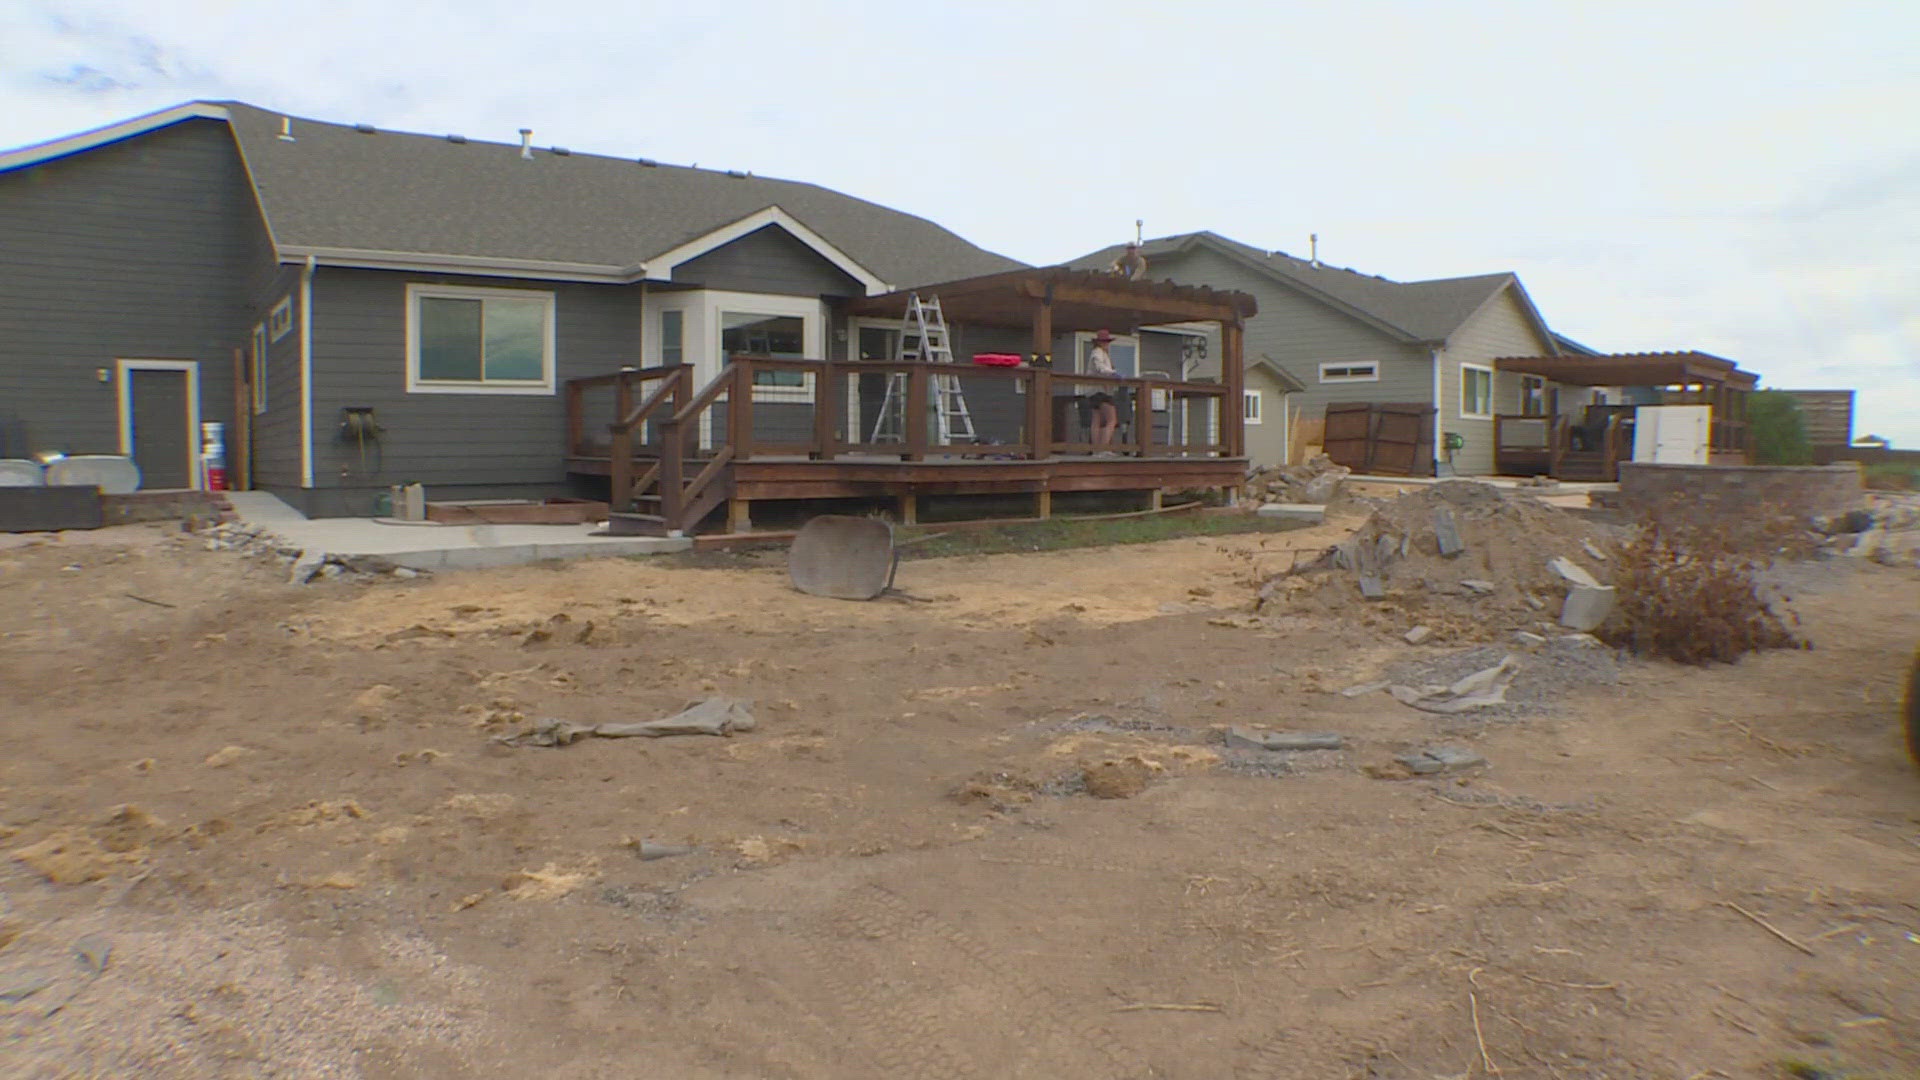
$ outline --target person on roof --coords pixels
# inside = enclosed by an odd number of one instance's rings
[[[1128,243],[1123,253],[1111,266],[1111,272],[1118,274],[1130,280],[1144,280],[1147,264],[1138,243]]]

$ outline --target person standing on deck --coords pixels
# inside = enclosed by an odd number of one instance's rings
[[[1117,400],[1109,388],[1103,388],[1092,394],[1092,441],[1098,453],[1113,442],[1118,424]],[[1109,331],[1103,328],[1096,333],[1093,346],[1088,355],[1088,374],[1112,376],[1118,374],[1107,348],[1114,338]]]

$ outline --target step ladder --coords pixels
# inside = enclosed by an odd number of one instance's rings
[[[954,364],[950,334],[937,296],[923,302],[915,292],[910,295],[906,317],[896,343],[894,362],[905,362],[911,359],[940,364]],[[950,445],[956,437],[969,444],[978,438],[957,374],[933,374],[929,380],[929,390],[935,415],[937,444]],[[906,372],[889,373],[886,389],[870,439],[872,443],[905,442],[909,378]]]

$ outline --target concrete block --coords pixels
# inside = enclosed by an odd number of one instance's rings
[[[1299,733],[1273,732],[1235,726],[1228,729],[1224,740],[1229,748],[1284,751],[1338,750],[1344,746],[1344,738],[1336,733]]]
[[[1256,514],[1260,516],[1295,521],[1305,524],[1322,524],[1325,519],[1325,504],[1298,504],[1268,503],[1257,508]]]
[[[1443,506],[1436,509],[1434,513],[1434,525],[1439,554],[1445,557],[1452,557],[1465,551],[1465,545],[1459,535],[1457,522],[1451,509]]]
[[[1403,635],[1403,639],[1410,645],[1417,645],[1429,639],[1433,633],[1430,626],[1420,625],[1412,628]]]
[[[1560,625],[1576,631],[1585,632],[1592,631],[1601,625],[1613,608],[1615,601],[1614,587],[1594,585],[1590,586],[1575,584],[1564,602],[1560,618]]]
[[[1549,567],[1562,578],[1575,586],[1598,587],[1599,583],[1585,570],[1565,557],[1557,557],[1549,561]]]

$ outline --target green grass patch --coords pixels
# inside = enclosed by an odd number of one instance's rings
[[[1128,518],[1098,519],[1057,518],[1047,521],[971,527],[950,531],[915,535],[913,529],[904,530],[900,550],[902,559],[936,558],[963,555],[1045,551],[1153,542],[1187,537],[1284,532],[1306,527],[1299,522],[1260,517],[1254,514],[1193,512]]]

